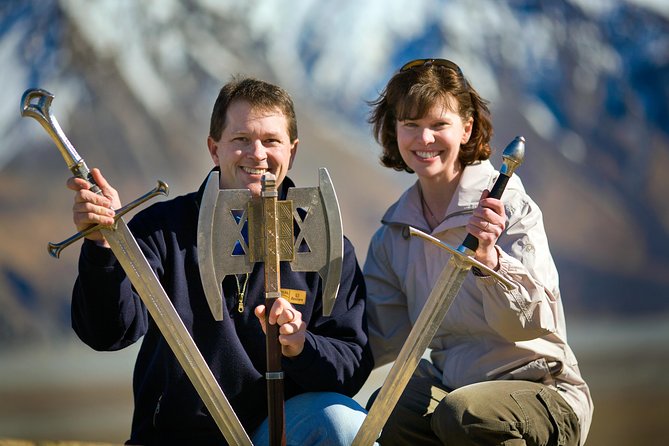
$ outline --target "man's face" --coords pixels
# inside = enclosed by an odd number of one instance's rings
[[[210,154],[214,163],[220,167],[220,189],[249,189],[255,197],[261,194],[261,178],[264,173],[270,172],[276,176],[276,186],[280,185],[290,169],[297,150],[298,140],[290,141],[287,119],[278,109],[268,111],[255,109],[246,101],[238,100],[231,103],[227,110],[226,123],[220,139],[216,141],[210,136],[207,141]]]

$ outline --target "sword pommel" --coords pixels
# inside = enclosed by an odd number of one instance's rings
[[[264,174],[261,178],[261,184],[262,188],[261,197],[278,197],[278,193],[276,185],[276,176],[270,172]]]
[[[503,160],[503,164],[499,172],[510,177],[517,167],[523,162],[525,153],[525,138],[522,136],[517,136],[504,150],[502,154]]]
[[[102,193],[93,180],[89,170],[83,159],[77,152],[66,136],[55,117],[51,112],[50,107],[55,96],[51,93],[43,89],[36,88],[26,90],[23,95],[21,101],[21,108],[20,112],[22,117],[31,117],[40,123],[40,124],[52,138],[72,174],[79,178],[85,179],[93,185],[91,190],[96,193]]]

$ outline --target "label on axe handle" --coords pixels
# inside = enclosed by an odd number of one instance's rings
[[[287,289],[281,288],[281,297],[282,297],[292,304],[297,305],[302,305],[306,304],[306,291],[300,290]]]

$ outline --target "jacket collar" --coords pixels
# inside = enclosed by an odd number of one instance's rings
[[[448,206],[445,220],[432,232],[439,232],[454,227],[462,225],[477,206],[482,192],[486,188],[490,189],[497,174],[489,160],[484,160],[465,167],[459,184]],[[409,225],[428,232],[427,224],[423,215],[417,181],[400,196],[400,197],[386,212],[381,220],[384,225]],[[465,220],[457,217],[467,216]]]

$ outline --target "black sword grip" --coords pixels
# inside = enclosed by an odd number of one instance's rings
[[[500,199],[506,187],[510,177],[504,174],[500,174],[493,187],[489,195],[490,198]],[[471,234],[468,234],[462,244],[466,248],[472,251],[476,251],[479,242],[477,238]]]
[[[93,192],[102,196],[102,192],[100,188],[96,183],[91,172],[82,158],[79,163],[78,163],[70,169],[72,174],[76,177],[83,179],[89,182],[91,186],[90,189]]]
[[[84,175],[86,175],[81,177],[85,179],[91,184],[90,190],[95,193],[101,195],[103,195],[101,188],[99,187],[93,178],[93,174],[89,171],[87,167],[85,167],[86,171]]]

